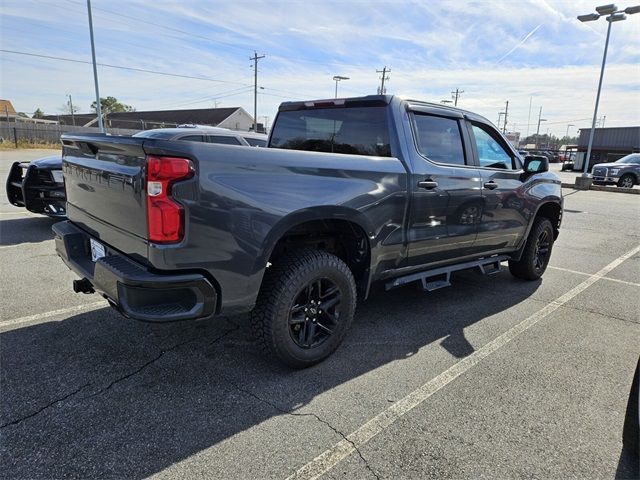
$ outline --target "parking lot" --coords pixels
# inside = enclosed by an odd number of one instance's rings
[[[51,230],[54,221],[11,206],[0,194],[0,259],[2,266],[0,323],[2,470],[4,478],[223,478],[228,479],[297,478],[608,478],[634,475],[631,463],[621,457],[623,424],[633,374],[639,358],[640,333],[640,196],[565,189],[565,214],[549,267],[541,282],[517,281],[507,270],[487,278],[468,271],[454,275],[453,287],[426,293],[411,285],[388,292],[377,289],[371,299],[359,305],[354,324],[342,347],[324,363],[306,370],[292,372],[265,359],[255,347],[246,318],[218,318],[204,322],[151,325],[124,319],[96,295],[73,294],[70,284],[75,277],[55,254]],[[0,151],[0,175],[4,180],[12,160],[40,158],[50,151]]]

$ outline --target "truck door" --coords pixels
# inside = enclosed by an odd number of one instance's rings
[[[522,177],[523,171],[518,157],[497,130],[491,126],[480,122],[469,121],[467,125],[482,179],[482,194],[484,206],[479,225],[475,248],[479,252],[489,253],[512,248],[519,245],[526,231],[527,219],[531,214],[531,208],[525,194]]]
[[[412,159],[413,170],[411,176],[412,188],[408,230],[408,264],[413,266],[436,263],[472,254],[482,209],[481,182],[479,171],[473,164],[472,152],[469,146],[469,139],[462,115],[457,112],[444,110],[437,114],[415,111],[410,113],[410,121],[416,149]]]

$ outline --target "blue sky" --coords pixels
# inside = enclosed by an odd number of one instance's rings
[[[190,79],[99,66],[101,96],[110,95],[141,110],[240,106],[253,113],[253,74],[249,59],[254,50],[267,56],[259,63],[258,116],[273,119],[280,101],[332,97],[334,93],[333,75],[349,76],[339,87],[340,97],[374,94],[380,81],[376,71],[387,65],[391,70],[386,92],[439,102],[457,87],[464,91],[458,105],[486,116],[495,122],[509,99],[509,130],[535,132],[539,107],[543,108],[541,133],[549,132],[562,136],[570,123],[570,132],[590,125],[607,23],[603,20],[582,25],[575,15],[592,12],[597,3],[586,1],[363,1],[192,1],[92,0],[98,63],[204,78]],[[1,49],[90,61],[86,2],[82,0],[2,0]],[[81,111],[87,111],[94,98],[91,65],[0,52],[2,73],[0,97],[10,99],[17,110],[31,113],[38,107],[49,113],[61,113],[68,93]],[[640,13],[613,25],[600,110],[608,126],[640,125]]]

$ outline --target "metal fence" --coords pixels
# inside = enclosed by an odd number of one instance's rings
[[[14,122],[0,121],[0,137],[3,143],[10,143],[15,144],[16,148],[20,145],[27,144],[59,143],[61,134],[66,133],[99,133],[98,127],[86,127],[51,124],[44,124],[20,122]],[[115,135],[131,135],[140,131],[139,129],[106,128],[107,133]]]

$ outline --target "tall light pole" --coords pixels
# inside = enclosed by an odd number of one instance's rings
[[[337,98],[338,90],[338,82],[344,80],[348,80],[351,78],[350,77],[343,76],[337,75],[332,77],[335,82],[335,98]]]
[[[632,7],[628,7],[623,10],[619,10],[615,4],[610,4],[596,7],[596,13],[592,13],[578,16],[577,19],[582,22],[586,22],[598,20],[601,16],[605,16],[608,23],[606,38],[595,104],[591,130],[589,136],[586,157],[584,161],[582,178],[590,179],[588,171],[591,155],[599,102],[607,54],[611,28],[613,22],[621,21],[627,19],[625,14],[634,14],[640,12],[640,5]],[[576,185],[589,188],[590,180],[581,180],[580,184],[576,178]]]
[[[574,124],[568,124],[567,127],[566,131],[565,138],[568,138],[568,132],[570,127],[575,126]]]
[[[90,0],[87,0],[88,20],[89,22],[90,38],[94,78],[95,89],[96,99],[96,114],[97,114],[99,130],[103,133],[105,132],[102,116],[102,111],[101,107],[98,80],[96,59],[92,18],[91,4]]]

